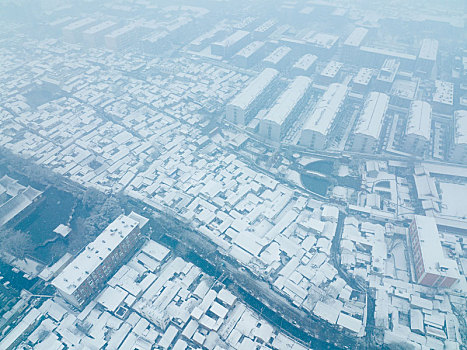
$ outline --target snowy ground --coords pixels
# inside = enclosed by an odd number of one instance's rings
[[[440,183],[440,187],[442,192],[442,214],[448,216],[463,217],[467,217],[467,186],[458,184],[446,183]]]

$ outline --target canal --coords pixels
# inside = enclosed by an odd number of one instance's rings
[[[326,196],[328,190],[332,183],[331,178],[334,167],[334,162],[327,160],[320,160],[307,164],[303,169],[320,174],[324,176],[309,175],[304,173],[301,174],[301,182],[304,187],[312,192],[322,196]]]

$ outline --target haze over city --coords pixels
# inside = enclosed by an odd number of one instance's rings
[[[426,1],[380,0],[171,0],[4,0],[0,2],[0,349],[46,350],[79,349],[166,350],[467,349],[467,5],[465,0]]]

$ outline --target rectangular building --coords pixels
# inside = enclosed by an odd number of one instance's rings
[[[371,153],[375,152],[379,141],[385,114],[389,103],[389,96],[385,94],[376,92],[371,92],[366,100],[361,114],[354,130],[352,149],[353,151],[365,153]]]
[[[360,47],[366,37],[368,33],[368,29],[363,27],[356,27],[352,32],[346,39],[343,44],[345,48],[346,46],[350,47]]]
[[[417,56],[411,54],[399,52],[383,49],[372,47],[364,46],[360,46],[360,54],[358,57],[359,63],[374,68],[379,68],[383,64],[386,59],[391,58],[398,60],[401,64],[401,69],[408,70],[410,71],[414,69]]]
[[[231,122],[240,125],[246,125],[255,115],[262,106],[263,99],[269,92],[279,75],[278,71],[270,68],[266,68],[254,79],[250,82],[248,86],[233,99],[226,107],[226,119]]]
[[[416,66],[417,72],[422,74],[429,75],[431,74],[436,63],[438,52],[438,48],[439,44],[437,40],[433,39],[423,39],[421,45],[418,57]]]
[[[220,56],[224,58],[228,58],[237,52],[244,46],[247,44],[250,39],[250,32],[242,30],[238,30],[223,40],[218,42],[212,43],[211,46],[211,52],[213,55]]]
[[[267,38],[274,30],[277,23],[277,21],[273,19],[270,19],[265,22],[256,28],[253,32],[253,38],[259,40],[263,40]]]
[[[125,49],[135,44],[135,43],[138,38],[142,28],[135,24],[130,24],[123,27],[117,29],[111,32],[105,36],[105,44],[107,49],[114,50],[120,50]]]
[[[430,141],[432,112],[430,103],[418,100],[411,103],[408,116],[405,139],[405,151],[417,155],[423,155],[428,146]]]
[[[454,84],[450,82],[446,81],[436,80],[435,83],[435,90],[432,97],[433,105],[433,111],[439,113],[448,115],[452,113],[453,109],[454,95]]]
[[[311,74],[313,69],[314,65],[318,58],[316,55],[310,54],[306,54],[302,56],[294,63],[293,67],[292,65],[291,73],[296,76],[299,75],[304,75],[306,76]]]
[[[460,163],[467,164],[467,110],[459,110],[454,112],[454,130],[453,134],[452,147],[450,155],[450,160],[454,162]]]
[[[320,150],[325,148],[329,134],[332,129],[334,121],[345,99],[347,92],[347,86],[343,84],[334,83],[336,84],[331,84],[319,101],[305,123],[300,138],[300,145]]]
[[[409,238],[411,249],[413,254],[415,275],[417,283],[431,287],[448,288],[458,281],[459,275],[456,262],[454,260],[446,258],[443,251],[435,218],[417,215],[415,215],[412,223],[409,229]]]
[[[364,95],[365,94],[369,91],[374,74],[374,70],[370,68],[362,67],[357,74],[352,80],[352,92],[353,92]]]
[[[233,58],[233,62],[240,67],[244,68],[248,68],[257,63],[264,54],[264,49],[265,43],[261,41],[253,41],[253,42],[244,47],[239,51],[235,55]]]
[[[343,52],[342,56],[346,62],[350,62],[355,63],[358,61],[359,53],[359,48],[362,44],[368,33],[368,29],[361,27],[356,27],[352,32],[346,39],[343,44]]]
[[[410,105],[417,95],[419,79],[412,80],[402,79],[396,79],[392,85],[390,93],[390,105],[399,109],[409,109]]]
[[[306,102],[311,85],[311,79],[303,76],[299,76],[293,80],[293,81],[277,100],[273,107],[269,110],[264,118],[260,121],[259,130],[260,135],[268,139],[279,142],[287,131],[293,121],[298,115]]]
[[[277,48],[265,58],[264,58],[263,62],[264,66],[279,69],[285,68],[287,66],[292,49],[289,47],[285,46],[281,46]]]
[[[120,215],[117,219],[110,224],[96,239],[85,247],[76,257],[52,282],[63,297],[76,307],[81,308],[89,301],[91,297],[102,289],[107,281],[121,265],[127,257],[137,246],[140,240],[140,229],[143,225],[135,217]]]
[[[335,53],[337,46],[337,42],[339,38],[338,36],[326,33],[316,33],[313,31],[304,37],[305,41],[310,48],[311,53],[315,54],[321,58],[329,58]]]
[[[323,69],[318,77],[318,83],[327,85],[336,82],[340,79],[340,71],[343,66],[343,62],[334,61],[330,61]]]
[[[381,67],[376,80],[376,86],[379,92],[389,92],[394,81],[400,65],[400,62],[396,59],[390,58],[392,59],[386,59]]]
[[[82,31],[88,28],[96,21],[92,18],[87,17],[71,23],[65,26],[62,31],[63,33],[64,41],[71,43],[76,43],[81,41],[82,39],[82,34],[81,36]]]
[[[83,39],[85,44],[91,47],[100,47],[104,45],[104,36],[114,28],[118,23],[108,20],[110,21],[105,21],[85,30],[83,33]]]

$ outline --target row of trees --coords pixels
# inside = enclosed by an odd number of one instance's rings
[[[88,188],[80,197],[84,212],[82,216],[78,217],[74,228],[75,232],[70,235],[69,242],[69,247],[72,252],[75,252],[79,250],[85,245],[92,241],[99,234],[113,221],[122,213],[122,206],[120,200],[116,196],[104,193],[92,188]]]

